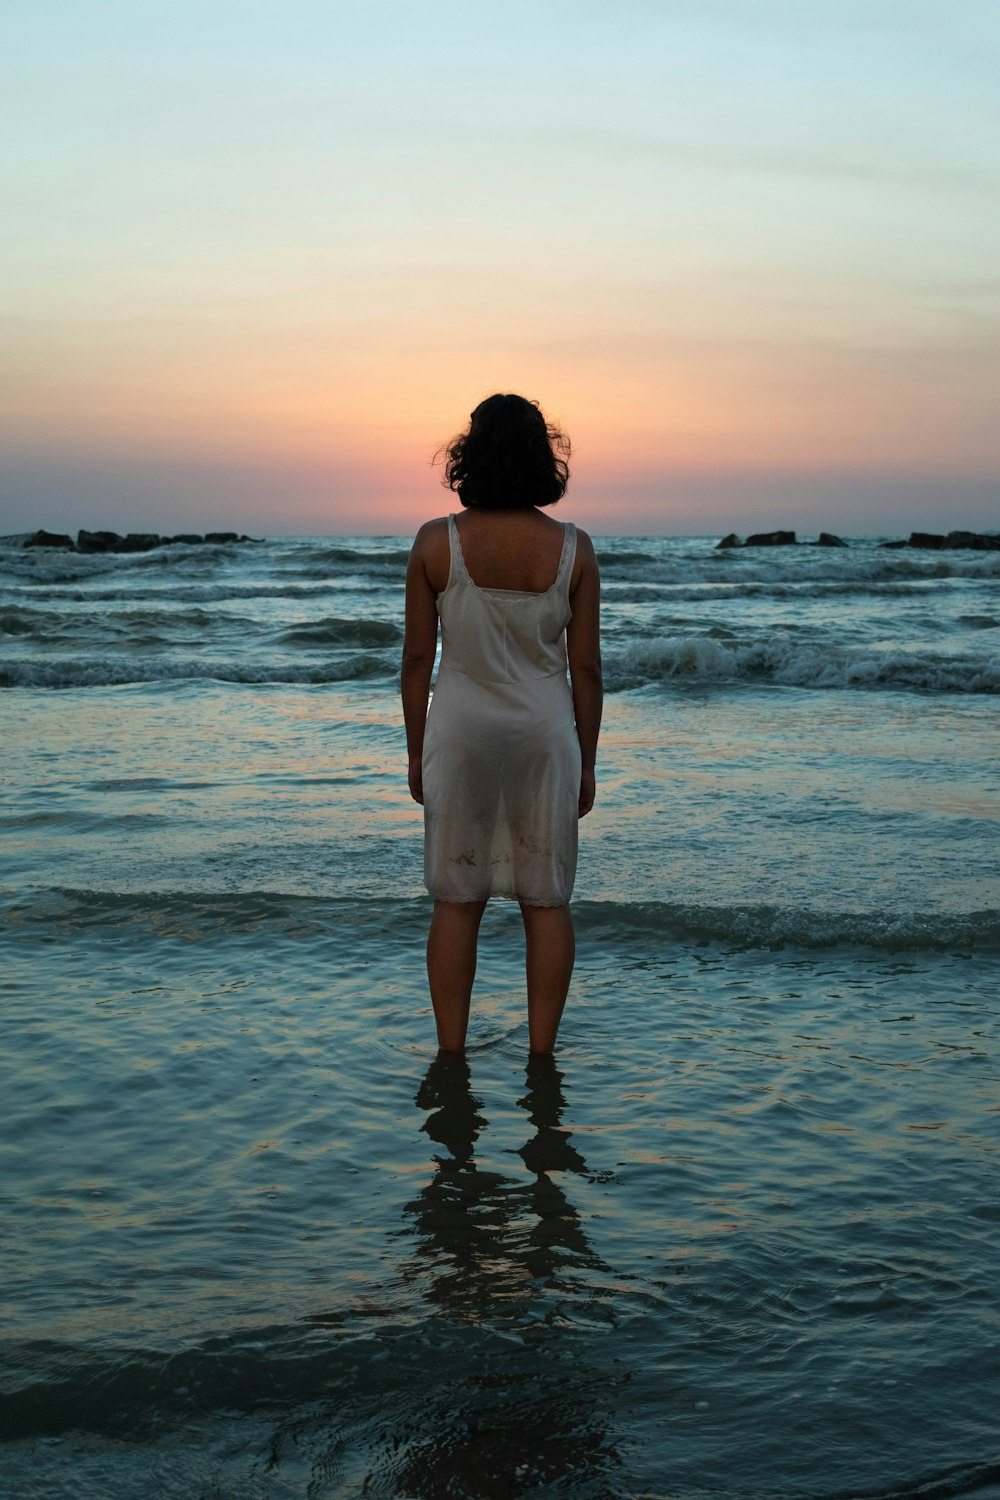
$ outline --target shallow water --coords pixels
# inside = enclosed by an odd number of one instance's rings
[[[129,1497],[862,1496],[1000,1495],[998,1241],[998,954],[995,634],[960,617],[1000,618],[992,557],[928,558],[858,549],[721,560],[703,543],[625,538],[604,544],[611,685],[597,809],[583,826],[576,974],[555,1063],[528,1063],[517,915],[501,902],[487,914],[467,1058],[438,1060],[423,974],[419,812],[405,799],[395,670],[402,542],[301,542],[133,559],[8,556],[0,619],[32,626],[3,640],[3,864],[4,1327],[0,1363],[5,1492],[19,1496]],[[809,652],[766,655],[767,641],[812,631]]]

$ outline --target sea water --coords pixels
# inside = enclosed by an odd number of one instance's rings
[[[486,913],[467,1055],[438,1057],[424,977],[421,812],[408,798],[397,691],[406,539],[358,537],[163,548],[135,556],[0,550],[3,1208],[0,1488],[11,1497],[243,1500],[313,1497],[950,1496],[1000,1495],[998,898],[1000,554],[885,550],[872,538],[845,547],[716,550],[710,538],[597,538],[604,583],[605,720],[595,809],[581,827],[577,967],[555,1059],[529,1061],[518,911],[505,902]]]

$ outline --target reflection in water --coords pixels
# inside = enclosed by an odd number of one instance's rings
[[[527,1078],[528,1091],[518,1102],[527,1112],[536,1132],[518,1152],[536,1180],[526,1189],[534,1219],[530,1230],[532,1275],[540,1277],[556,1273],[559,1247],[594,1264],[598,1264],[587,1243],[578,1215],[559,1185],[549,1174],[555,1172],[587,1173],[586,1163],[560,1125],[565,1099],[561,1089],[562,1076],[550,1056],[529,1062]]]
[[[307,1460],[310,1495],[362,1494],[387,1500],[514,1500],[541,1491],[571,1494],[575,1500],[608,1500],[626,1493],[613,1482],[622,1462],[613,1435],[621,1385],[630,1379],[619,1354],[599,1363],[594,1325],[615,1323],[610,1301],[604,1295],[610,1270],[589,1246],[580,1216],[558,1179],[588,1171],[560,1120],[566,1107],[562,1074],[550,1058],[531,1058],[520,1104],[531,1127],[510,1175],[477,1165],[476,1144],[488,1123],[463,1056],[441,1053],[421,1081],[415,1101],[426,1117],[421,1128],[432,1143],[433,1173],[404,1211],[403,1241],[414,1249],[398,1273],[411,1296],[405,1311],[389,1299],[397,1320],[381,1322],[378,1336],[332,1344],[325,1393],[311,1415],[299,1410],[273,1433],[267,1465],[269,1475]]]
[[[415,1099],[419,1107],[431,1111],[422,1128],[442,1150],[434,1153],[435,1175],[407,1207],[420,1240],[416,1263],[403,1275],[430,1274],[423,1295],[428,1302],[446,1307],[453,1316],[496,1319],[518,1317],[541,1283],[552,1279],[569,1260],[599,1265],[588,1245],[577,1212],[553,1173],[587,1173],[586,1163],[559,1122],[565,1106],[561,1073],[551,1058],[531,1058],[527,1068],[527,1092],[518,1100],[535,1130],[518,1152],[531,1176],[525,1181],[477,1166],[474,1148],[486,1120],[481,1111],[484,1103],[472,1093],[469,1065],[462,1055],[441,1053],[427,1072]]]
[[[528,1171],[527,1180],[483,1169],[475,1161],[476,1142],[486,1124],[482,1100],[474,1096],[466,1058],[442,1052],[429,1069],[415,1099],[429,1113],[423,1127],[436,1146],[434,1176],[406,1208],[419,1244],[404,1277],[418,1282],[423,1300],[451,1326],[477,1332],[467,1361],[435,1390],[435,1419],[391,1465],[394,1492],[432,1500],[447,1496],[518,1496],[560,1481],[580,1496],[612,1494],[607,1477],[620,1461],[608,1433],[613,1387],[624,1378],[619,1371],[612,1379],[580,1353],[574,1323],[578,1307],[590,1324],[596,1308],[578,1273],[609,1270],[588,1244],[579,1215],[554,1174],[587,1174],[587,1165],[560,1122],[564,1109],[563,1076],[551,1058],[532,1058],[527,1066],[526,1091],[518,1101],[534,1129],[518,1153]],[[505,1333],[503,1342],[482,1343],[487,1330]],[[443,1372],[428,1371],[430,1389]]]

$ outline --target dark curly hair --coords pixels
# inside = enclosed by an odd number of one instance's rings
[[[515,394],[493,394],[478,405],[472,413],[468,428],[439,451],[438,458],[444,457],[443,485],[457,493],[463,506],[489,510],[524,508],[554,504],[564,495],[569,479],[570,440],[557,428],[547,423],[537,404]]]

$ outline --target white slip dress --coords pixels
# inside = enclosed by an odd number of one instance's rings
[[[566,627],[570,619],[569,588],[576,552],[576,527],[566,522],[557,578],[544,593],[478,588],[467,572],[454,515],[448,517],[450,560],[449,582],[436,601],[442,629],[442,654],[426,726],[422,764],[425,814],[425,881],[430,895],[441,901],[470,902],[505,896],[533,906],[559,906],[569,902],[576,873],[581,756],[567,674]]]

